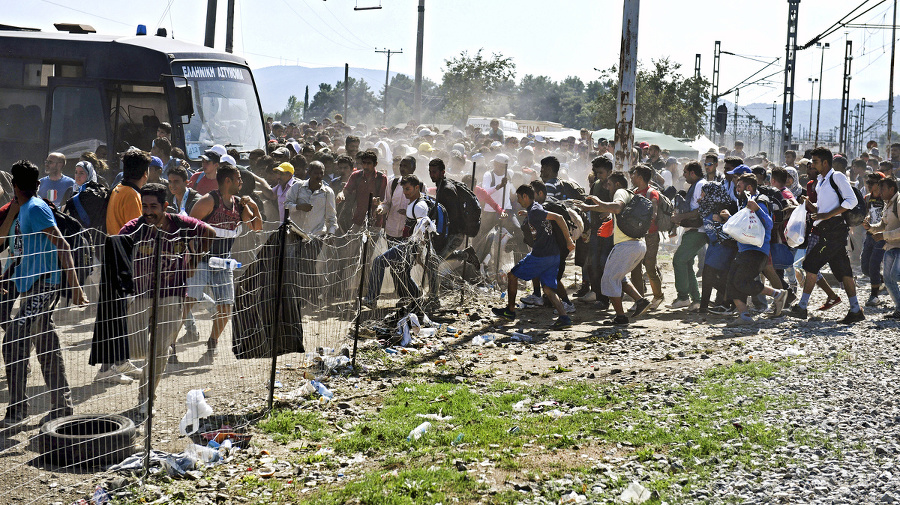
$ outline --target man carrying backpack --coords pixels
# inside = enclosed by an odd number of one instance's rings
[[[393,246],[374,260],[369,274],[367,295],[363,300],[363,304],[371,308],[375,308],[381,289],[386,268],[390,267],[397,275],[400,283],[401,293],[414,299],[419,299],[424,293],[411,276],[412,267],[418,257],[425,253],[426,271],[436,271],[437,257],[432,248],[428,233],[420,229],[425,225],[423,221],[429,217],[430,205],[439,205],[435,202],[429,203],[421,192],[422,183],[413,173],[402,178],[400,184],[406,197],[411,203],[407,206],[406,215],[407,219],[403,234],[405,240]],[[436,286],[432,282],[431,289],[431,296],[436,297]]]
[[[831,151],[824,147],[817,147],[812,152],[812,168],[818,174],[815,189],[817,196],[817,202],[806,201],[807,209],[814,224],[808,240],[807,253],[802,265],[806,275],[801,300],[790,309],[793,316],[804,319],[808,317],[808,302],[816,282],[819,271],[826,263],[830,265],[833,275],[842,282],[849,299],[850,310],[841,322],[847,324],[864,320],[865,316],[858,302],[855,282],[847,250],[849,228],[842,214],[855,210],[859,202],[845,175],[832,169],[833,157]]]
[[[631,318],[638,317],[648,310],[652,302],[639,294],[627,277],[642,261],[646,252],[646,245],[643,237],[631,237],[622,230],[629,218],[624,212],[634,198],[644,198],[629,192],[626,176],[621,172],[615,172],[607,178],[608,189],[613,196],[613,202],[604,202],[592,197],[594,203],[583,205],[585,209],[600,212],[608,212],[614,215],[614,232],[613,236],[614,246],[607,259],[600,284],[602,294],[609,297],[617,316],[603,323],[607,325],[628,325],[630,320],[623,307],[622,296],[623,290],[636,301],[631,311]]]
[[[479,264],[474,249],[470,246],[463,251],[459,250],[465,239],[465,228],[467,220],[473,216],[467,216],[464,203],[465,193],[465,187],[461,188],[459,184],[446,178],[446,168],[442,159],[436,158],[429,161],[429,174],[436,187],[435,200],[447,210],[449,223],[449,231],[446,239],[435,243],[435,248],[438,256],[442,258],[464,258],[474,264]],[[472,198],[475,204],[473,210],[480,211],[473,193]]]
[[[657,258],[660,242],[659,229],[657,223],[659,212],[660,193],[649,185],[653,175],[651,167],[642,164],[633,168],[631,174],[631,180],[634,187],[634,194],[643,196],[651,201],[654,210],[651,225],[645,238],[646,252],[642,261],[643,266],[646,270],[653,295],[653,299],[650,306],[650,310],[655,310],[663,303],[664,299],[662,288],[661,272],[657,266]],[[643,279],[641,263],[631,272],[632,283],[640,282],[642,288],[637,290],[643,292]]]

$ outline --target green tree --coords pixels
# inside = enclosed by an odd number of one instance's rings
[[[461,126],[473,112],[486,109],[490,103],[497,100],[492,94],[510,84],[515,75],[515,65],[511,59],[495,53],[488,57],[482,55],[483,49],[479,49],[475,55],[471,56],[465,51],[455,58],[446,61],[441,86],[446,101],[444,109],[450,119]]]
[[[636,81],[635,126],[642,129],[660,132],[681,138],[690,138],[695,137],[702,132],[709,102],[709,82],[703,78],[686,78],[677,72],[681,65],[664,58],[659,60],[652,60],[652,65],[649,69],[639,63]],[[605,84],[594,101],[589,105],[596,124],[611,128],[615,128],[618,92],[617,69],[613,67],[603,73]]]
[[[404,124],[413,117],[415,85],[414,79],[404,74],[398,74],[391,78],[388,93],[388,125]],[[444,101],[439,86],[432,80],[423,77],[422,86],[422,116],[423,120],[434,118],[437,113],[442,110]],[[379,103],[383,103],[383,91],[379,98]]]
[[[366,121],[372,121],[380,112],[380,104],[366,82],[349,77],[348,81],[349,85],[348,104],[348,115],[353,122]],[[343,114],[344,100],[344,81],[338,81],[334,87],[326,83],[321,83],[318,90],[312,99],[307,114],[309,118],[320,118],[331,117],[337,113]],[[299,107],[302,113],[302,101]]]

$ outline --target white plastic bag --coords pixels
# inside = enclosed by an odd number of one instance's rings
[[[793,210],[785,227],[785,235],[788,246],[792,248],[797,248],[804,242],[806,231],[807,211],[805,205],[801,204]]]
[[[723,231],[736,240],[737,242],[758,247],[762,247],[765,237],[765,231],[764,226],[754,212],[745,207],[737,213],[729,218],[723,227]]]

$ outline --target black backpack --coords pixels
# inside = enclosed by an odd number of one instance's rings
[[[106,231],[106,218],[108,202],[110,198],[111,191],[100,183],[90,181],[85,184],[80,192],[73,196],[66,204],[65,209],[65,213],[77,219],[83,227]]]
[[[661,191],[657,190],[659,197],[656,221],[658,229],[664,233],[668,233],[672,230],[673,226],[672,218],[675,212],[675,205],[672,200]]]
[[[626,236],[637,239],[643,238],[649,230],[652,223],[653,209],[652,202],[647,198],[641,195],[632,194],[632,198],[625,206],[621,212],[616,217],[616,225]]]
[[[463,216],[464,221],[463,230],[466,236],[471,237],[476,237],[479,232],[481,224],[481,214],[482,210],[477,198],[473,191],[463,183],[452,179],[446,180],[455,187],[457,197],[460,207],[459,215]]]
[[[551,200],[549,196],[546,201],[542,205],[545,211],[555,213],[561,215],[565,221],[570,231],[576,227],[570,216],[566,207],[557,200]],[[556,222],[552,222],[553,236],[559,248],[560,256],[567,256],[569,252],[565,236]]]
[[[853,227],[861,225],[867,214],[867,212],[863,196],[857,188],[851,186],[852,189],[857,199],[857,203],[855,207],[844,212],[841,215],[848,227]],[[847,199],[844,196],[840,191],[836,183],[834,183],[833,175],[829,179],[830,184],[839,197],[841,204]]]
[[[88,232],[79,220],[57,209],[50,201],[45,199],[45,201],[51,209],[58,229],[63,236],[70,248],[74,266],[77,270],[81,271],[91,266],[91,252],[89,247]]]

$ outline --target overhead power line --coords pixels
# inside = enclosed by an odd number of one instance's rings
[[[848,25],[848,24],[869,12],[879,5],[880,5],[888,0],[879,0],[873,5],[864,11],[856,15],[850,19],[847,18],[854,15],[855,12],[867,4],[870,0],[865,0],[839,20],[824,31],[812,39],[804,45],[799,47],[798,49],[803,50],[813,46],[815,43],[839,30],[839,29]]]

